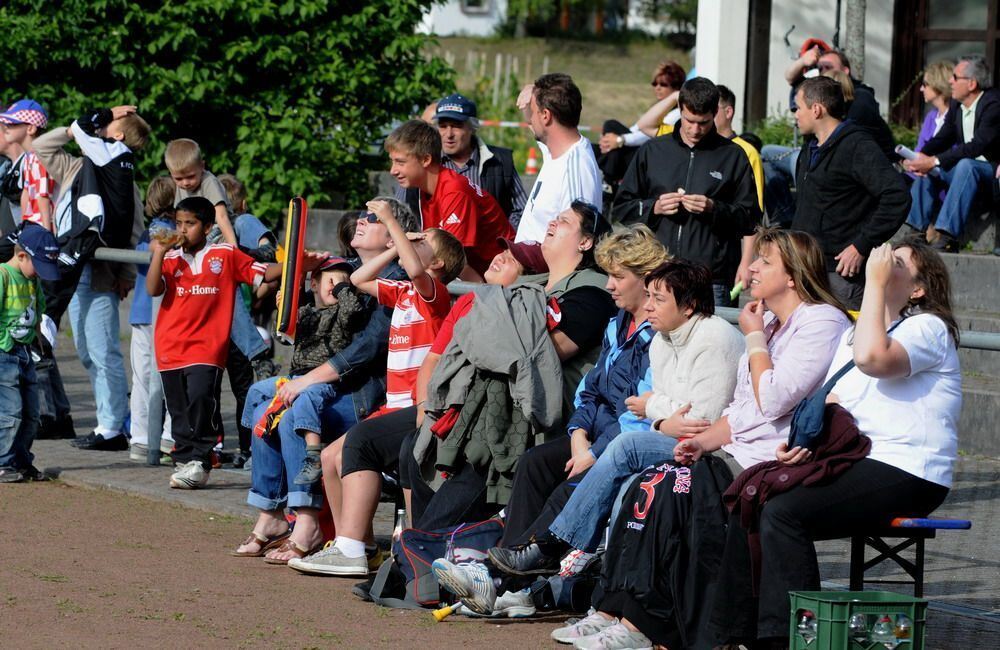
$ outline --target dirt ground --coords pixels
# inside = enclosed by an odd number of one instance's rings
[[[245,537],[252,523],[248,519],[222,516],[114,492],[71,487],[57,481],[48,483],[0,485],[0,631],[0,644],[10,648],[99,648],[144,647],[309,648],[556,647],[547,636],[565,617],[528,621],[485,621],[456,616],[437,624],[429,613],[377,608],[350,595],[350,587],[358,580],[304,576],[284,567],[266,565],[261,559],[231,558],[227,552]]]

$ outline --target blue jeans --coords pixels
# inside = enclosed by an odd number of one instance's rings
[[[674,438],[653,431],[643,432],[621,433],[610,443],[573,492],[569,500],[549,528],[552,533],[575,548],[589,552],[595,551],[622,486],[629,477],[647,467],[661,461],[673,458]]]
[[[737,302],[730,297],[732,285],[722,284],[712,284],[713,289],[714,303],[716,307],[735,307]]]
[[[10,352],[0,351],[0,467],[11,467],[19,469],[26,469],[32,465],[34,457],[30,450],[37,431],[39,414],[39,402],[35,371],[28,346],[16,344]]]
[[[244,301],[240,290],[237,290],[234,305],[234,310],[230,338],[236,346],[248,359],[252,359],[269,348],[256,328],[249,311]]]
[[[93,291],[90,284],[91,268],[88,264],[84,269],[76,291],[71,300],[68,309],[74,342],[80,361],[89,374],[94,393],[97,417],[97,432],[110,438],[122,432],[128,411],[128,384],[119,339],[119,299],[117,293]]]
[[[795,209],[795,200],[790,189],[795,185],[796,164],[801,150],[777,145],[765,145],[761,151],[761,156],[765,179],[765,206],[772,225],[779,225],[785,228],[789,227],[794,217]]]
[[[279,423],[277,434],[273,433],[266,437],[251,436],[252,465],[251,484],[247,500],[248,504],[262,510],[275,510],[287,506],[291,508],[303,507],[318,508],[322,505],[323,495],[319,482],[311,486],[294,484],[294,479],[301,467],[306,454],[305,431],[320,433],[325,441],[331,441],[343,434],[357,422],[351,394],[338,394],[333,384],[314,384],[301,393],[283,415]],[[250,389],[242,417],[243,424],[251,429],[263,414],[274,395],[276,378],[271,378],[255,383]]]
[[[990,163],[967,158],[963,158],[950,170],[941,169],[939,179],[949,186],[935,223],[935,228],[957,238],[961,236],[973,207],[974,200],[980,192],[989,192],[994,176]],[[911,226],[923,232],[930,225],[933,209],[939,188],[932,177],[926,176],[916,178],[911,187],[912,205],[906,222]]]

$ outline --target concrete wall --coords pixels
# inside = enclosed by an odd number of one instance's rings
[[[811,37],[821,38],[832,45],[835,28],[835,3],[830,0],[773,0],[770,34],[770,64],[768,78],[768,115],[788,115],[789,86],[784,78],[784,72],[793,59],[798,57],[798,49],[805,40]],[[893,33],[893,17],[894,1],[867,2],[864,82],[873,87],[883,115],[888,113],[890,99],[888,94]],[[846,0],[842,5],[840,44],[844,46],[846,22]],[[790,48],[785,45],[783,38],[788,29],[794,25],[795,29],[789,36]]]
[[[698,75],[727,86],[733,91],[738,103],[745,93],[747,37],[749,13],[749,3],[745,0],[700,0],[698,6],[695,67]],[[742,131],[742,110],[738,107],[734,121],[734,131]]]

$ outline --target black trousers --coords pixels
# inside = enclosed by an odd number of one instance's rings
[[[761,572],[759,599],[753,596],[750,555],[746,532],[735,517],[730,521],[720,575],[720,584],[711,622],[722,640],[736,641],[787,637],[789,626],[790,591],[820,590],[820,579],[814,541],[840,538],[886,525],[892,518],[902,516],[925,516],[935,510],[945,499],[948,489],[876,460],[863,459],[838,478],[825,485],[795,488],[770,500],[764,505],[760,520]]]
[[[240,451],[245,455],[249,455],[251,446],[251,429],[242,425],[242,416],[248,392],[255,379],[253,367],[250,360],[244,355],[234,343],[230,340],[226,369],[230,384],[236,403],[236,423],[238,434],[238,442]]]
[[[387,413],[378,417],[368,419],[358,423],[347,432],[343,443],[341,477],[358,471],[391,472],[396,471],[400,457],[400,450],[404,441],[416,429],[416,407],[409,407]]]
[[[571,457],[570,437],[566,435],[528,450],[519,459],[507,508],[504,535],[499,546],[510,546],[526,542],[535,521],[543,512],[547,499],[566,479],[565,465]]]
[[[178,464],[197,460],[201,461],[205,469],[211,469],[211,452],[219,440],[222,429],[219,403],[221,390],[222,369],[208,365],[193,365],[181,369],[161,371],[161,375],[166,403],[172,420],[172,434],[174,439],[173,460]]]
[[[459,524],[482,521],[497,513],[496,506],[487,502],[485,473],[467,463],[454,473],[435,491],[423,480],[420,468],[412,454],[417,432],[413,431],[404,440],[399,453],[400,486],[411,489],[411,520],[415,528],[430,531],[453,527]]]

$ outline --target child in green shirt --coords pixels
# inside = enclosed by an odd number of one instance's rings
[[[57,262],[59,247],[53,234],[38,224],[26,222],[17,236],[12,259],[0,265],[0,483],[14,483],[26,480],[42,480],[44,475],[32,465],[34,457],[30,450],[38,426],[39,399],[34,366],[29,347],[37,335],[45,304],[38,278],[56,282],[60,277]]]

